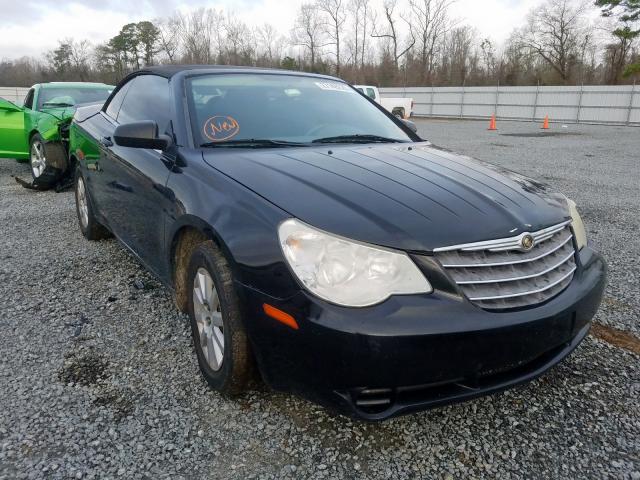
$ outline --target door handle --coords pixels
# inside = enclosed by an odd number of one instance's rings
[[[109,147],[113,146],[113,143],[110,137],[102,137],[100,141],[101,145],[102,145],[105,147]]]

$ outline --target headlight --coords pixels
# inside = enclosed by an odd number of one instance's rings
[[[582,220],[578,212],[576,204],[573,200],[567,198],[567,202],[572,220],[572,225],[578,249],[580,250],[587,245],[587,241],[585,228]]]
[[[281,224],[278,231],[280,243],[285,257],[296,276],[309,291],[323,299],[336,304],[353,307],[362,307],[380,303],[394,294],[432,293],[432,287],[406,253],[393,251],[356,242],[327,233],[309,226],[296,219],[288,219]]]

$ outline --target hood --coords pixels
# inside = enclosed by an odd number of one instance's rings
[[[439,247],[513,236],[526,231],[535,231],[570,218],[564,197],[550,192],[547,186],[510,171],[435,147],[428,143],[413,144],[385,144],[349,146],[334,145],[321,147],[243,151],[206,149],[203,154],[207,163],[301,220],[318,228],[352,239],[403,250],[427,252]]]
[[[73,106],[67,107],[61,107],[41,108],[41,112],[49,114],[62,121],[69,120],[74,117],[77,110],[87,109],[87,111],[93,111],[91,110],[99,111],[105,103],[103,102],[91,102],[87,103],[83,103],[77,104]]]
[[[52,108],[41,109],[40,112],[44,114],[38,118],[37,129],[45,141],[58,141],[60,138],[60,128],[70,124],[75,111],[75,107],[58,107]]]
[[[62,107],[42,108],[39,110],[43,113],[46,113],[51,115],[60,120],[64,120],[71,119],[75,113],[76,107]]]

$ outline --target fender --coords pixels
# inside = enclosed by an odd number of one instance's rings
[[[262,292],[278,297],[289,297],[299,290],[299,286],[283,262],[277,232],[274,226],[291,216],[286,212],[227,176],[206,164],[199,153],[194,152],[184,157],[186,166],[172,172],[169,177],[166,188],[174,199],[180,198],[180,202],[174,201],[172,211],[166,213],[165,238],[166,263],[171,264],[178,232],[185,227],[194,228],[215,241],[233,266],[234,274],[239,282]]]

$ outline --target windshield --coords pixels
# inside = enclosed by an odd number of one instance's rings
[[[390,119],[348,85],[339,81],[291,75],[257,74],[214,74],[194,77],[187,80],[187,95],[189,99],[191,120],[197,144],[212,146],[236,145],[245,140],[261,140],[263,146],[276,146],[272,141],[304,143],[334,141],[338,137],[345,142],[352,140],[364,144],[367,140],[404,142],[411,141],[410,137]]]
[[[103,87],[98,87],[92,88],[84,87],[80,88],[68,87],[45,87],[40,90],[38,97],[38,108],[74,106],[79,104],[103,102],[107,99],[113,88]]]

